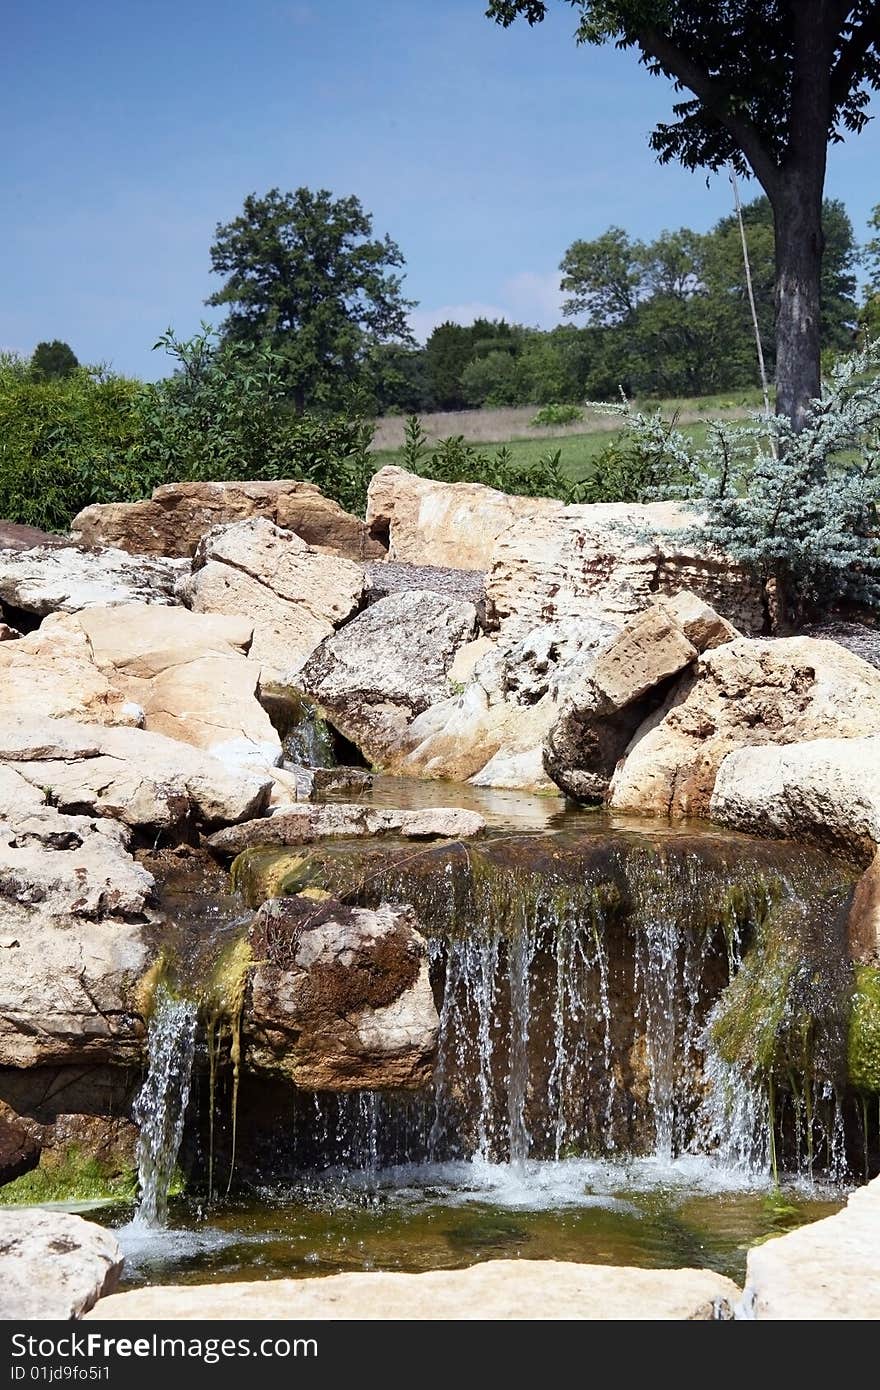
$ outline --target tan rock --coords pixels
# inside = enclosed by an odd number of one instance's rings
[[[0,1099],[0,1185],[13,1180],[36,1166],[40,1156],[40,1143],[34,1132],[34,1127],[21,1118],[8,1104]]]
[[[337,730],[358,747],[368,762],[394,768],[407,744],[407,728],[417,714],[453,693],[449,673],[458,650],[474,638],[477,612],[470,603],[426,591],[409,591],[389,596],[371,606],[322,643],[300,673],[299,682],[306,695],[315,701]]]
[[[803,1322],[880,1319],[880,1178],[852,1193],[843,1211],[751,1248],[748,1255],[746,1283],[742,1304],[744,1316],[756,1320],[782,1320]]]
[[[322,804],[304,803],[283,808],[266,817],[227,828],[209,837],[207,844],[218,853],[234,855],[254,845],[292,845],[326,838],[395,835],[416,839],[447,838],[470,838],[482,833],[486,826],[485,819],[476,812],[458,808],[428,807],[417,810],[401,810],[364,804],[339,802]]]
[[[657,595],[689,590],[746,632],[761,631],[763,616],[759,587],[733,564],[702,555],[692,546],[676,540],[676,534],[697,525],[700,516],[670,501],[637,505],[617,503],[579,505],[525,515],[498,536],[487,582],[487,606],[503,630],[524,631],[543,622],[564,622],[593,617],[619,626],[653,602]]]
[[[43,664],[53,667],[57,644],[76,645],[89,659],[97,678],[117,697],[114,705],[109,692],[104,698],[120,716],[102,722],[121,723],[126,707],[148,731],[200,748],[232,766],[271,767],[281,759],[281,742],[257,697],[259,672],[247,658],[253,631],[253,620],[241,615],[197,614],[184,608],[164,609],[139,604],[110,608],[92,608],[73,615],[53,615],[29,641]]]
[[[483,686],[474,679],[461,694],[436,703],[410,721],[395,766],[399,774],[459,781],[473,781],[475,785],[550,790],[554,786],[542,767],[542,749],[544,739],[558,712],[554,700],[547,694],[535,704],[520,704],[511,699],[492,703]]]
[[[520,498],[477,484],[459,483],[447,484],[424,478],[390,465],[376,472],[369,485],[366,524],[373,536],[388,537],[390,561],[465,570],[489,570],[496,541],[518,518],[557,513],[563,504],[549,499]]]
[[[81,1317],[103,1295],[113,1293],[122,1269],[122,1256],[114,1235],[93,1223],[68,1213],[35,1209],[8,1209],[0,1211],[0,1277],[3,1289],[3,1317],[17,1321],[46,1320],[65,1322]]]
[[[295,533],[311,546],[354,559],[382,558],[385,548],[370,536],[364,523],[321,494],[316,485],[292,480],[235,482],[197,482],[166,484],[155,489],[149,501],[89,506],[74,519],[72,530],[74,541],[89,549],[111,545],[132,553],[183,557],[193,555],[200,540],[215,526],[259,516]]]
[[[440,1024],[428,975],[427,945],[419,930],[411,907],[383,904],[376,910],[346,907],[330,899],[318,902],[296,897],[272,900],[259,908],[248,935],[255,964],[243,1021],[247,1069],[284,1075],[302,1088],[324,1090],[422,1086],[430,1079]]]
[[[752,745],[795,743],[825,738],[857,738],[880,734],[880,672],[835,643],[808,638],[789,638],[775,641],[740,639],[705,653],[674,688],[663,707],[639,728],[610,785],[610,803],[613,809],[641,814],[685,816],[708,816],[717,773],[724,758],[736,748]]]
[[[365,584],[362,564],[309,547],[297,535],[259,517],[213,530],[198,545],[191,576],[177,590],[186,605],[198,613],[247,614],[254,630],[248,657],[260,667],[262,684],[291,684],[303,664],[323,639],[356,610]]]
[[[80,812],[84,809],[132,827],[171,828],[193,822],[210,827],[253,818],[266,810],[271,786],[270,775],[228,766],[206,753],[155,733],[131,728],[106,728],[57,719],[42,719],[20,715],[5,718],[0,726],[0,763],[43,793],[50,795],[56,808]]]
[[[95,723],[137,726],[143,723],[143,713],[112,678],[94,665],[83,629],[67,627],[44,631],[40,629],[15,642],[0,644],[0,719],[15,715],[23,710],[36,710],[47,717],[72,718]]]
[[[153,1286],[103,1298],[87,1318],[98,1320],[311,1320],[682,1320],[730,1319],[739,1291],[729,1279],[705,1269],[645,1269],[522,1259],[490,1260],[461,1270],[438,1270],[418,1274],[377,1272],[342,1274],[316,1279],[283,1280],[207,1285]]]
[[[653,602],[672,616],[680,625],[686,637],[700,653],[738,638],[744,635],[696,594],[684,589],[670,595],[660,595]]]

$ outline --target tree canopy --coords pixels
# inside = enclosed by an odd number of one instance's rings
[[[33,379],[46,381],[62,379],[69,376],[78,369],[79,362],[71,347],[64,341],[56,339],[50,342],[44,341],[37,345],[30,360],[30,369]]]
[[[355,196],[334,198],[328,190],[313,191],[303,187],[287,194],[274,187],[263,198],[251,193],[244,201],[242,214],[217,228],[211,251],[212,271],[227,277],[222,287],[208,298],[209,305],[230,307],[222,332],[228,341],[257,345],[268,343],[283,356],[289,390],[299,407],[337,401],[343,387],[357,379],[364,361],[378,344],[412,342],[406,314],[413,304],[403,297],[400,269],[405,263],[400,249],[389,236],[373,237],[372,219]]]

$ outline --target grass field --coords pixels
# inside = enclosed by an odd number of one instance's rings
[[[564,426],[533,428],[529,425],[537,407],[522,407],[427,414],[421,417],[422,429],[432,442],[457,434],[491,452],[492,446],[506,444],[517,464],[527,466],[549,451],[560,450],[562,468],[569,477],[578,482],[589,476],[595,457],[621,429],[619,416],[594,406],[584,409],[584,420]],[[637,403],[647,411],[659,408],[667,420],[674,416],[683,433],[700,445],[705,441],[707,422],[716,419],[732,420],[746,418],[761,405],[759,393],[739,393],[733,395]],[[377,422],[372,451],[378,465],[401,464],[405,422],[402,417],[384,417]]]

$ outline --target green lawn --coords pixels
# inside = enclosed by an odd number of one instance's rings
[[[570,434],[556,438],[514,438],[505,442],[517,464],[527,466],[536,462],[542,455],[560,450],[562,470],[574,481],[579,482],[590,476],[594,458],[617,437],[617,432],[606,429],[580,434]],[[375,450],[371,456],[377,468],[388,465],[404,466],[402,450]],[[699,444],[704,444],[708,427],[705,422],[679,425],[681,432]],[[493,453],[499,444],[481,442],[476,447],[488,454]]]

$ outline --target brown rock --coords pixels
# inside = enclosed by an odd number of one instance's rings
[[[34,1132],[34,1126],[27,1123],[8,1105],[0,1099],[0,1184],[8,1182],[35,1167],[40,1158],[40,1144]]]
[[[706,817],[721,760],[735,749],[751,745],[795,743],[825,738],[848,739],[880,734],[880,672],[833,642],[797,637],[773,641],[740,639],[707,652],[676,685],[663,706],[637,730],[623,763],[617,769],[609,791],[612,808],[642,814]]]
[[[417,810],[402,810],[364,804],[339,802],[323,804],[304,803],[287,807],[269,816],[225,829],[209,837],[207,843],[216,853],[234,855],[254,845],[291,845],[311,842],[322,838],[394,835],[417,839],[446,838],[470,838],[483,832],[486,825],[484,818],[476,812],[460,808],[428,807]]]
[[[297,480],[233,482],[194,482],[160,485],[148,501],[89,506],[73,520],[72,533],[75,542],[89,549],[113,544],[133,554],[192,556],[201,539],[215,526],[259,516],[295,533],[313,547],[356,560],[382,558],[385,548],[371,537],[363,522],[323,495],[315,485]]]
[[[288,897],[267,902],[257,911],[248,936],[255,964],[243,1023],[248,1070],[279,1074],[308,1089],[325,1090],[421,1086],[429,1080],[440,1026],[428,975],[427,949],[411,908],[382,905],[375,911],[346,907],[333,900],[317,901]]]

